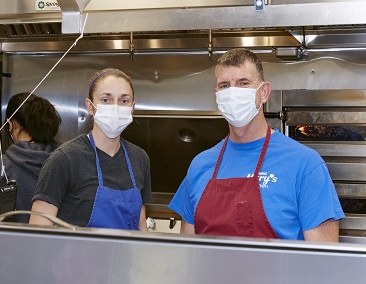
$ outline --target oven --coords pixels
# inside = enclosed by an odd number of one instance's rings
[[[340,241],[355,242],[364,242],[362,237],[366,236],[366,90],[292,90],[283,92],[283,110],[285,114],[284,129],[286,135],[315,150],[322,156],[326,163],[333,181],[343,209],[347,217],[340,222]]]

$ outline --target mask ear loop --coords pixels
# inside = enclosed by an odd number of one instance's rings
[[[258,87],[256,90],[256,93],[264,83],[264,80]],[[261,102],[260,105],[258,109],[257,108],[258,113],[262,107],[263,104]]]
[[[11,132],[10,131],[9,129],[9,135],[11,140],[15,145],[14,139]],[[10,125],[11,121],[7,118],[6,120],[9,125]]]
[[[88,97],[88,99],[89,101],[96,110],[97,110],[97,108],[92,102]]]
[[[264,83],[264,81],[257,87],[256,92],[257,92]]]

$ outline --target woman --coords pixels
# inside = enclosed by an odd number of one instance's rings
[[[58,145],[55,138],[61,123],[61,119],[54,106],[47,100],[36,95],[32,95],[26,100],[30,93],[20,93],[15,95],[9,100],[6,112],[6,116],[8,124],[6,126],[11,139],[15,143],[8,148],[3,157],[5,172],[9,180],[16,180],[17,186],[16,210],[31,210],[32,202],[36,186],[39,173],[44,162],[50,155]],[[29,219],[29,215],[16,215],[13,219],[17,222],[28,223]],[[19,107],[25,100],[25,102],[19,109]]]
[[[132,122],[132,114],[134,107],[134,92],[130,78],[123,72],[117,69],[108,68],[99,71],[90,79],[89,88],[89,97],[85,101],[89,114],[94,116],[94,122],[92,130],[88,135],[84,134],[64,144],[55,151],[47,161],[42,169],[33,202],[32,210],[56,216],[64,221],[78,226],[126,229],[147,231],[145,207],[145,203],[151,201],[151,184],[149,159],[145,151],[120,137],[121,132]],[[30,224],[52,225],[49,220],[33,214],[30,219]]]

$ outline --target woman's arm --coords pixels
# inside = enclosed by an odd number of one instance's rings
[[[31,211],[38,212],[50,215],[56,217],[56,216],[58,212],[58,208],[52,204],[39,200],[35,200],[32,206]],[[30,220],[29,223],[32,224],[39,225],[43,225],[50,226],[54,223],[46,218],[33,214],[30,216]]]
[[[141,211],[140,214],[139,227],[140,231],[145,232],[147,232],[146,215],[146,209],[145,205],[142,205]]]

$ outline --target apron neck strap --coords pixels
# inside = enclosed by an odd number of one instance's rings
[[[96,147],[92,133],[92,131],[90,131],[89,134],[89,138],[92,146],[95,152],[96,160],[96,164],[98,176],[98,180],[99,186],[103,186],[103,181],[102,172],[100,166],[99,158],[97,152]],[[123,149],[129,172],[132,183],[134,188],[138,188],[137,187],[130,160],[126,149],[121,139],[120,142],[120,143]]]
[[[271,130],[270,126],[268,125],[265,139],[260,155],[255,171],[254,176],[258,176],[259,174],[259,172],[263,163],[265,154],[270,140]],[[212,174],[212,179],[216,179],[216,178],[218,171],[223,155],[224,152],[226,148],[229,137],[229,134],[225,139],[224,143],[222,147],[218,158],[216,164],[213,175]]]
[[[270,126],[268,124],[266,136],[261,152],[257,165],[255,171],[254,176],[258,176],[259,174],[259,172],[263,163],[264,159],[268,146],[270,140],[271,130]]]

